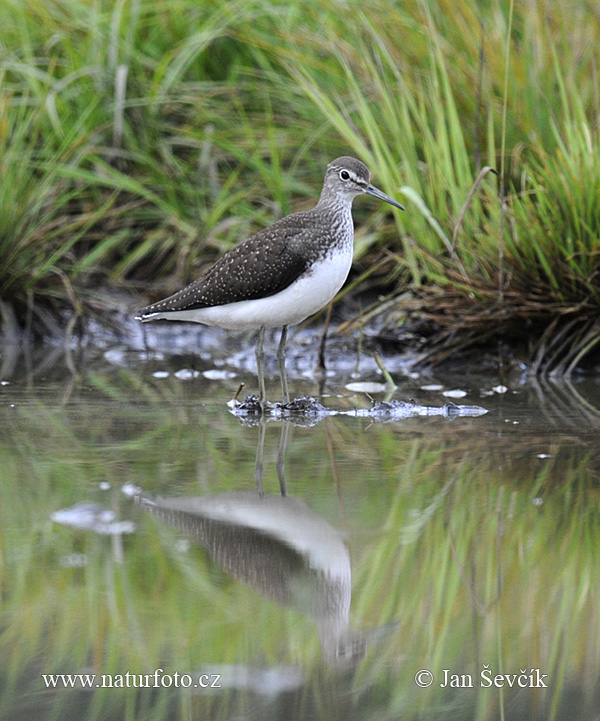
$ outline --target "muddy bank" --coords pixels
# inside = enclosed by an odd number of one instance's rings
[[[330,324],[326,325],[324,313],[290,330],[287,351],[288,372],[291,378],[313,378],[317,375],[369,379],[382,377],[382,371],[395,375],[443,373],[494,374],[500,382],[525,375],[556,377],[600,373],[600,356],[590,347],[582,365],[562,362],[556,365],[541,362],[548,354],[558,356],[570,337],[568,331],[556,321],[516,322],[514,318],[505,324],[486,324],[475,314],[466,316],[462,328],[456,317],[444,320],[441,314],[436,315],[415,295],[382,304],[378,313],[372,297],[356,294],[335,305]],[[36,309],[27,322],[18,319],[9,304],[2,303],[0,307],[2,318],[0,362],[0,376],[8,378],[24,366],[46,373],[75,362],[92,362],[103,357],[115,365],[161,364],[165,358],[178,358],[193,370],[254,373],[254,333],[236,333],[192,323],[159,322],[143,325],[134,319],[135,312],[146,299],[125,291],[102,289],[86,301],[85,311],[78,315],[69,308]],[[266,374],[277,374],[275,353],[280,330],[274,329],[265,333]],[[589,344],[595,337],[593,328],[588,328]],[[357,307],[371,309],[364,314],[355,312]]]

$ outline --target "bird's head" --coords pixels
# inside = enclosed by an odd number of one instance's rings
[[[364,163],[350,156],[342,156],[329,163],[325,176],[322,195],[329,199],[340,198],[351,201],[358,195],[365,193],[384,201],[400,209],[404,210],[403,206],[377,188],[370,184],[370,172]]]

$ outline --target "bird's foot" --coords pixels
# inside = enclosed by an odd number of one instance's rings
[[[310,396],[303,396],[291,400],[287,402],[278,402],[272,403],[265,400],[263,402],[256,396],[252,395],[248,395],[245,400],[241,402],[235,399],[228,402],[228,406],[235,415],[244,416],[265,417],[275,418],[304,415],[305,416],[324,415],[330,413],[318,400]]]

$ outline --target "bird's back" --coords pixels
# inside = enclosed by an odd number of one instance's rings
[[[283,218],[252,236],[230,250],[196,280],[178,292],[139,311],[137,315],[141,320],[155,319],[158,313],[167,315],[176,311],[201,309],[274,296],[308,273],[316,262],[343,250],[351,262],[353,234],[351,213],[337,215],[341,217],[328,217],[314,209],[295,213]]]

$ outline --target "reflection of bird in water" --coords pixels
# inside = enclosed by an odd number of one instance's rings
[[[276,466],[281,495],[263,494],[263,463],[266,421],[263,416],[260,421],[255,468],[255,476],[258,492],[235,492],[203,496],[142,500],[147,509],[170,523],[204,547],[225,572],[278,603],[308,615],[314,619],[320,637],[323,656],[328,664],[341,668],[353,668],[364,655],[367,644],[385,638],[390,627],[364,632],[352,632],[349,623],[351,596],[351,567],[349,551],[340,533],[299,499],[287,496],[285,482],[285,456],[290,426],[286,421],[282,422]]]
[[[351,569],[349,552],[339,532],[311,510],[299,499],[269,494],[261,495],[251,492],[236,492],[210,496],[166,498],[146,502],[147,508],[202,545],[225,572],[278,603],[306,614],[314,619],[320,636],[323,654],[328,664],[354,664],[364,654],[365,642],[362,634],[352,632],[349,626],[349,615],[351,596]]]

